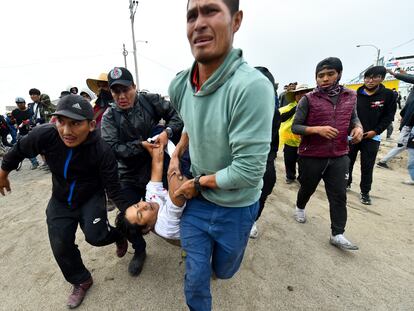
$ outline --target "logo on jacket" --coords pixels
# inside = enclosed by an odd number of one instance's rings
[[[115,67],[110,73],[111,78],[114,79],[118,79],[122,76],[122,72],[120,68]]]
[[[93,224],[97,224],[101,219],[102,218],[96,218],[93,220]]]
[[[371,108],[380,108],[384,106],[384,100],[380,100],[382,101],[377,101],[371,102]]]
[[[72,107],[77,109],[82,110],[82,109],[79,103],[76,103],[72,105]]]

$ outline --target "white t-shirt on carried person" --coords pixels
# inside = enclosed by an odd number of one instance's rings
[[[180,240],[180,219],[182,214],[185,207],[185,203],[181,208],[173,204],[168,194],[167,190],[163,188],[163,182],[154,182],[150,181],[146,187],[146,202],[154,202],[160,205],[159,206],[157,221],[154,228],[156,233],[162,237],[167,239]]]

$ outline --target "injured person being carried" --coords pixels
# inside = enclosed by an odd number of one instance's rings
[[[160,144],[148,142],[143,142],[142,145],[148,151],[152,158],[151,175],[151,179],[146,186],[146,192],[145,201],[141,201],[128,207],[124,213],[118,213],[116,221],[116,225],[124,234],[138,230],[145,234],[151,231],[168,240],[180,240],[180,219],[186,204],[186,198],[182,195],[176,195],[175,192],[184,182],[188,180],[190,176],[186,177],[185,172],[181,177],[176,174],[171,174],[168,178],[168,191],[163,187],[164,155],[165,157],[164,147]],[[169,141],[168,149],[168,153],[172,154],[171,149],[175,147]]]

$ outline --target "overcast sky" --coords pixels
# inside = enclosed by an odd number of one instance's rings
[[[241,8],[244,12],[242,27],[236,35],[234,46],[243,49],[245,59],[253,66],[267,66],[282,86],[291,81],[314,83],[314,69],[317,62],[328,56],[338,56],[344,63],[343,82],[350,80],[376,60],[376,49],[371,47],[356,48],[356,44],[373,44],[381,49],[381,55],[388,57],[414,54],[414,0],[350,0],[346,1],[324,0],[305,0],[289,1],[267,0],[240,0]],[[0,23],[0,112],[4,112],[5,105],[14,105],[14,97],[21,96],[30,102],[28,90],[35,86],[55,100],[68,85],[76,85],[79,89],[86,86],[85,79],[97,77],[100,72],[108,72],[113,66],[123,66],[122,43],[130,52],[127,59],[128,68],[133,72],[131,28],[129,16],[129,0],[76,0],[66,1],[36,0],[4,1]],[[135,28],[136,40],[147,40],[148,43],[137,42],[140,87],[166,95],[169,83],[176,73],[190,66],[193,60],[186,37],[186,0],[140,0],[136,14]]]

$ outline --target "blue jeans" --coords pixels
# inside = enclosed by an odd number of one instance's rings
[[[213,271],[218,279],[230,279],[239,269],[249,237],[250,230],[256,218],[259,208],[259,203],[257,202],[249,206],[237,208],[231,208],[219,206],[202,198],[198,197],[188,201],[181,219],[181,245],[187,254],[186,261],[186,272],[184,284],[184,288],[187,304],[190,310],[200,311],[205,310],[211,310],[212,300],[210,290],[210,279]]]
[[[407,166],[409,174],[411,178],[411,181],[414,181],[414,149],[412,148],[407,148],[408,154],[408,164]]]
[[[37,166],[39,165],[39,163],[36,157],[32,157],[34,158],[29,158],[30,161],[32,165]]]

